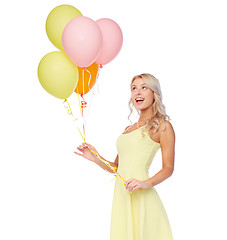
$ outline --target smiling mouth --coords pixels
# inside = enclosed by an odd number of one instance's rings
[[[144,100],[144,98],[142,98],[138,97],[140,98],[135,98],[135,100],[137,103],[145,101]]]

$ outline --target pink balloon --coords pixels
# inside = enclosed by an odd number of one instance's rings
[[[103,42],[101,51],[98,57],[95,62],[102,65],[106,64],[113,60],[116,57],[120,50],[122,46],[123,40],[123,35],[121,30],[118,24],[114,21],[110,19],[106,18],[103,18],[96,21],[101,30],[103,38]]]
[[[91,19],[87,17],[82,16],[78,16],[69,22],[64,29],[62,37],[62,42],[63,48],[66,54],[72,62],[76,65],[80,67],[86,67],[91,65],[98,57],[101,50],[102,44],[102,34],[100,29],[97,23]]]

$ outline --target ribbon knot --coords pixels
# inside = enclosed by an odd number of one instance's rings
[[[85,108],[87,106],[87,102],[83,100],[81,102],[81,107]]]

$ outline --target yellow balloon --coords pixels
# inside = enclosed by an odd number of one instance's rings
[[[81,16],[82,16],[81,12],[76,8],[72,6],[68,5],[60,5],[52,10],[49,14],[46,21],[46,31],[49,39],[58,49],[63,51],[62,42],[62,35],[65,27],[69,21],[76,17]]]
[[[55,51],[47,54],[41,60],[38,67],[38,77],[40,82],[42,86],[47,92],[56,97],[61,99],[65,99],[69,97],[73,92],[78,82],[78,67],[72,63],[64,53],[64,52],[59,51]]]

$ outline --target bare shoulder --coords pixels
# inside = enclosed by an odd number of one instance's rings
[[[170,121],[166,120],[162,122],[161,121],[159,129],[164,132],[165,130],[174,132],[174,130],[172,124],[171,125]]]
[[[124,133],[132,126],[130,125],[126,127],[123,133]]]
[[[167,120],[163,121],[165,122],[160,123],[160,129],[159,127],[160,131],[159,129],[160,135],[160,140],[163,139],[161,140],[167,139],[165,140],[169,139],[168,140],[172,139],[170,140],[175,141],[175,134],[174,129],[171,123]]]

